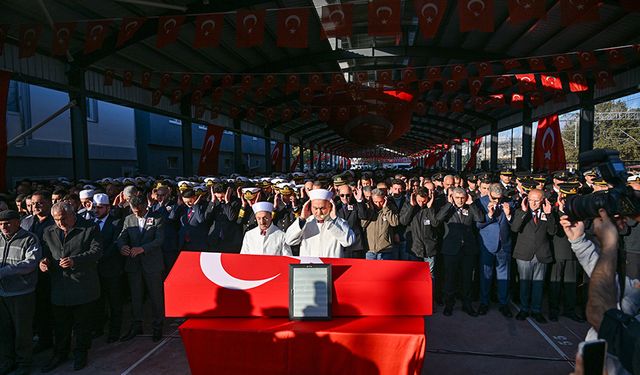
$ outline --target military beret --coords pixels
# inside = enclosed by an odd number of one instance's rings
[[[333,184],[336,186],[341,186],[347,184],[348,181],[347,180],[343,175],[336,175],[332,177],[333,181]]]
[[[557,171],[553,173],[553,178],[555,179],[562,180],[566,180],[571,177],[571,173],[569,171],[563,170],[561,171]]]
[[[562,183],[558,185],[559,187],[560,192],[566,195],[574,195],[578,193],[580,186],[578,183]]]

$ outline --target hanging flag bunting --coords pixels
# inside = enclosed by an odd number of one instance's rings
[[[459,81],[468,77],[468,72],[466,66],[463,64],[457,64],[452,67],[451,74],[451,78]]]
[[[143,73],[142,71],[141,82],[141,87],[145,89],[149,88],[151,80],[151,72],[149,71],[144,71]]]
[[[601,71],[594,72],[594,73],[596,77],[596,88],[600,89],[604,89],[608,88],[615,87],[615,82],[612,75],[609,71],[603,70],[599,70]]]
[[[575,23],[590,22],[597,22],[599,18],[598,8],[599,0],[560,0],[561,10],[561,15],[562,25],[567,26]]]
[[[333,99],[335,94],[335,90],[333,86],[326,86],[324,90],[324,96],[327,101],[332,101]]]
[[[401,26],[401,15],[400,2],[396,0],[376,0],[368,3],[368,34],[371,36],[396,36],[402,33]]]
[[[562,84],[560,79],[557,75],[553,74],[548,74],[546,75],[540,75],[540,78],[543,89],[547,91],[561,91],[562,89]]]
[[[434,107],[437,113],[445,113],[448,111],[448,107],[446,102],[444,101],[437,101],[434,103]]]
[[[323,39],[331,38],[348,37],[352,36],[353,5],[348,3],[346,4],[335,4],[322,7],[321,25],[322,23],[321,31],[321,35]]]
[[[321,107],[318,113],[318,119],[323,122],[325,122],[329,121],[330,117],[330,112],[329,108],[325,107]]]
[[[158,27],[156,41],[156,48],[162,48],[176,41],[179,35],[180,29],[186,17],[184,16],[160,16],[158,22]]]
[[[408,84],[409,84],[417,80],[415,70],[412,68],[404,68],[402,71],[401,78],[402,76],[402,81]]]
[[[543,71],[547,70],[546,66],[543,60],[543,59],[536,57],[528,59],[529,67],[533,70],[539,71]]]
[[[234,100],[236,103],[239,102],[243,101],[246,94],[246,89],[242,87],[241,87],[234,89]]]
[[[458,12],[460,23],[460,32],[467,32],[476,30],[483,32],[493,32],[494,28],[494,0],[458,0]]]
[[[201,89],[195,89],[191,94],[191,104],[197,106],[201,105],[203,93]]]
[[[283,158],[284,151],[283,153],[284,144],[280,142],[277,142],[274,147],[271,157],[271,170],[274,172],[282,172]]]
[[[493,70],[491,64],[491,63],[486,62],[482,62],[480,63],[476,63],[475,65],[477,69],[478,73],[478,76],[482,78],[489,75],[493,75]]]
[[[350,115],[348,107],[344,106],[338,107],[336,117],[338,121],[342,121],[343,122],[347,121],[350,117]]]
[[[220,108],[219,106],[215,106],[211,108],[210,115],[212,119],[218,118],[218,117],[220,113]]]
[[[536,79],[534,74],[517,74],[516,79],[518,82],[519,89],[520,93],[524,93],[528,92],[533,91],[536,89]]]
[[[53,27],[52,50],[52,56],[63,56],[67,54],[69,47],[70,40],[72,35],[75,30],[77,24],[74,22],[67,23],[55,23]]]
[[[493,89],[496,90],[500,91],[512,86],[511,76],[499,76],[495,78],[494,77]]]
[[[295,157],[290,166],[290,171],[295,171],[297,168],[300,160],[301,152],[302,151],[299,151],[297,156]]]
[[[505,71],[509,71],[520,68],[521,66],[521,64],[519,60],[515,59],[507,59],[509,60],[504,60],[503,64],[505,69]]]
[[[483,137],[477,137],[474,141],[473,146],[472,146],[469,159],[465,166],[464,171],[472,171],[476,169],[477,155],[478,152],[482,142]]]
[[[535,142],[533,168],[536,171],[551,171],[564,170],[566,166],[565,154],[563,144],[558,117],[557,115],[553,115],[541,119],[538,124]]]
[[[234,76],[230,74],[226,74],[222,76],[221,82],[221,86],[225,88],[231,87],[233,84],[234,80]]]
[[[220,147],[223,135],[224,128],[216,125],[208,124],[203,146],[201,150],[201,155],[199,160],[198,175],[204,176],[209,175],[218,175],[218,160]]]
[[[598,65],[598,61],[596,55],[592,52],[579,52],[578,54],[578,58],[583,69],[589,69],[593,68]]]
[[[257,110],[255,107],[249,107],[246,111],[246,116],[245,114],[246,119],[251,120],[255,119],[256,118]]]
[[[110,27],[113,22],[112,20],[96,20],[87,22],[86,28],[85,37],[84,53],[87,54],[95,51],[101,49],[105,38],[107,34],[110,30]]]
[[[504,94],[493,94],[489,96],[487,100],[487,104],[492,107],[501,107],[505,105],[505,101]]]
[[[195,115],[194,113],[195,118],[199,119],[203,119],[203,118],[205,114],[205,107],[201,105],[199,105],[195,107]]]
[[[253,81],[253,76],[249,74],[246,74],[242,76],[240,85],[245,89],[248,90],[251,88]]]
[[[107,70],[106,70],[104,74],[103,85],[106,86],[112,86],[113,82],[113,78],[114,74],[113,70],[109,69]]]
[[[423,93],[428,91],[432,89],[433,87],[433,81],[429,80],[423,80],[419,82],[418,87],[420,93]]]
[[[224,24],[224,14],[215,13],[213,14],[204,14],[196,16],[195,25],[195,36],[193,46],[197,49],[201,48],[218,47],[220,40]]]
[[[133,72],[128,70],[123,72],[123,87],[130,87],[132,86],[133,76]]]
[[[435,37],[438,31],[447,6],[447,0],[417,0],[414,2],[416,15],[418,16],[420,30],[423,36],[427,39]]]
[[[240,112],[240,108],[236,107],[237,106],[232,106],[229,111],[229,117],[233,118],[231,119],[235,119],[239,118]]]
[[[287,107],[286,107],[282,110],[281,114],[281,118],[282,122],[288,122],[292,119],[293,115],[293,111],[291,108]]]
[[[299,90],[299,79],[298,75],[292,74],[287,76],[285,87],[285,94],[288,94],[287,95]]]
[[[415,111],[419,116],[423,116],[426,114],[427,108],[425,103],[421,101],[420,101],[416,104]]]
[[[465,103],[463,99],[459,97],[457,97],[452,101],[451,106],[451,110],[454,112],[459,113],[463,113],[464,111],[464,109]]]
[[[513,23],[519,23],[531,20],[532,19],[538,19],[545,18],[546,14],[546,4],[545,0],[509,0],[508,4],[509,14],[509,21]]]
[[[343,73],[335,73],[333,74],[332,75],[332,80],[331,85],[336,89],[342,89],[345,87],[346,83],[345,77],[344,77]]]
[[[620,49],[610,49],[606,52],[609,64],[615,66],[622,65],[626,63],[626,60],[624,55],[621,51]]]
[[[460,87],[459,83],[460,82],[452,79],[448,79],[450,80],[446,80],[443,84],[443,91],[448,94],[450,94],[458,91]]]
[[[217,87],[213,89],[212,94],[212,101],[217,103],[218,102],[220,101],[224,93],[224,89],[221,87]]]
[[[116,49],[122,46],[134,36],[136,32],[140,29],[146,20],[145,17],[132,18],[128,17],[123,19],[120,25],[120,29],[118,35],[116,45]]]
[[[281,48],[307,48],[308,44],[308,28],[309,8],[286,8],[277,10],[277,46]]]
[[[377,74],[376,79],[379,84],[389,84],[391,83],[392,75],[392,71],[390,70],[379,70],[375,73]]]
[[[172,77],[170,73],[163,73],[160,80],[159,89],[163,91],[169,86]]]
[[[264,39],[265,17],[265,10],[239,10],[236,14],[236,36],[237,46],[241,48],[247,48],[257,46],[262,44]]]
[[[511,107],[518,109],[522,109],[524,104],[524,97],[522,94],[518,93],[512,93],[511,98]]]
[[[200,85],[200,87],[202,90],[206,90],[210,89],[213,83],[213,78],[211,74],[207,74],[203,75]]]
[[[181,78],[180,89],[183,91],[187,91],[190,89],[192,80],[192,75],[188,73],[184,73]]]
[[[477,96],[479,93],[483,84],[484,79],[481,77],[471,77],[468,79],[469,91],[472,96]]]
[[[555,56],[553,59],[553,63],[556,68],[558,71],[562,71],[570,69],[573,67],[573,63],[568,55],[558,55],[560,56]]]
[[[38,44],[40,38],[42,33],[42,25],[20,25],[19,44],[19,58],[27,58],[31,57],[35,54]]]
[[[270,122],[272,122],[275,120],[276,112],[275,108],[271,107],[270,107],[266,109],[264,113],[265,118]]]
[[[300,117],[302,120],[306,120],[310,118],[311,116],[311,111],[309,108],[305,107],[303,107],[300,111]]]
[[[486,101],[484,97],[477,96],[473,98],[472,97],[473,105],[476,111],[480,112],[486,110]]]
[[[156,106],[159,104],[163,94],[161,90],[154,90],[152,93],[152,98],[151,102],[152,106]]]
[[[431,67],[427,69],[427,78],[430,80],[440,80],[442,77],[442,71],[440,67]]]
[[[586,78],[584,74],[579,72],[569,73],[569,87],[571,92],[581,92],[588,91],[588,86]]]
[[[183,92],[182,90],[178,88],[179,89],[175,89],[172,91],[171,100],[171,104],[179,104],[182,98]]]
[[[313,73],[315,74],[310,75],[308,79],[308,86],[311,91],[317,91],[321,90],[323,83],[323,79],[321,74]]]
[[[7,159],[7,114],[8,94],[11,75],[8,71],[0,71],[0,191],[7,191],[6,180],[6,173],[7,169],[6,165]]]
[[[365,83],[369,81],[368,72],[366,71],[360,71],[355,73],[355,81],[362,84],[363,83]]]
[[[9,25],[3,24],[5,25],[0,24],[0,56],[3,54],[5,41],[6,41],[7,34],[9,30]]]

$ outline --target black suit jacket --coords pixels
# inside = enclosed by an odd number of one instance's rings
[[[544,215],[536,226],[533,220],[532,212],[530,210],[524,211],[517,209],[514,215],[511,226],[511,230],[518,233],[516,244],[513,253],[513,257],[517,259],[528,261],[532,260],[534,254],[540,263],[551,263],[553,260],[550,237],[556,233],[556,219],[554,214]]]
[[[366,241],[364,241],[364,232],[361,224],[361,220],[364,216],[363,213],[366,209],[364,202],[355,202],[353,199],[348,206],[339,201],[336,204],[336,216],[345,220],[353,231],[355,235],[355,240],[353,244],[345,249],[347,251],[351,251],[366,250]]]
[[[458,214],[458,211],[454,205],[450,203],[446,203],[438,212],[436,215],[435,225],[444,224],[444,234],[442,246],[442,254],[447,255],[458,255],[461,250],[466,255],[476,254],[479,252],[476,234],[476,222],[482,223],[485,219],[483,214],[475,204],[469,205],[463,205],[463,214]]]
[[[126,257],[125,262],[125,272],[142,272],[151,273],[161,272],[164,268],[164,264],[162,250],[162,246],[164,239],[164,220],[160,214],[148,212],[146,217],[143,231],[141,232],[138,226],[138,218],[133,214],[126,217],[123,224],[123,228],[118,238],[117,243],[118,250],[125,245],[132,247],[142,247],[144,252],[135,257]]]
[[[100,276],[113,278],[122,274],[124,267],[124,258],[120,253],[119,248],[117,245],[117,240],[122,228],[122,221],[109,215],[103,225],[102,230],[100,230],[103,253],[98,263],[98,269]]]

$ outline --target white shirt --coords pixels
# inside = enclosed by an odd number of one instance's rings
[[[143,217],[141,218],[137,218],[138,223],[138,227],[141,233],[144,230],[146,219],[147,218]]]
[[[300,244],[300,256],[323,257],[339,258],[343,256],[343,248],[352,245],[355,241],[355,235],[345,220],[339,217],[332,219],[328,218],[322,223],[318,223],[315,217],[312,214],[306,221],[302,229],[300,227],[299,220],[290,225],[286,233],[286,243],[291,246]]]
[[[101,219],[96,217],[95,220],[96,224],[100,227],[99,228],[101,232],[103,228],[105,223],[108,218],[108,213],[106,216]]]
[[[274,255],[291,256],[292,252],[290,246],[285,243],[285,232],[273,224],[266,230],[266,235],[262,235],[259,227],[254,228],[245,233],[243,240],[241,251],[240,254],[269,255]]]

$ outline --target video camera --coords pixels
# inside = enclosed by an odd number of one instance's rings
[[[579,154],[580,171],[584,171],[593,168],[597,171],[598,175],[614,187],[610,189],[586,195],[577,195],[568,197],[565,204],[565,212],[572,221],[581,221],[599,216],[598,210],[603,207],[610,216],[618,215],[625,216],[634,216],[640,213],[640,198],[637,191],[626,185],[627,173],[623,163],[620,159],[618,151],[609,149],[595,149]]]

